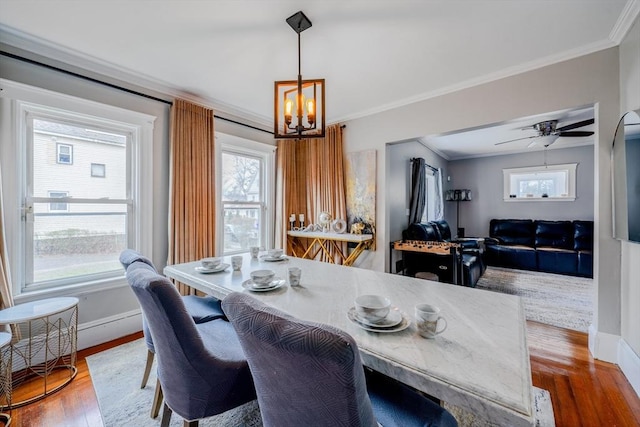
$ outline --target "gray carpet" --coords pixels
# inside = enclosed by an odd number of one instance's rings
[[[489,267],[477,283],[477,288],[520,296],[523,300],[527,319],[551,325],[583,332],[587,332],[593,316],[593,306],[594,290],[593,279],[522,270],[518,270],[496,267]]]
[[[149,417],[156,381],[154,364],[146,389],[139,389],[146,358],[146,346],[141,339],[90,356],[86,359],[101,411],[104,427],[126,426],[147,427],[157,427],[160,423],[160,417],[154,420]],[[220,415],[200,421],[200,427],[262,427],[258,403],[254,401]],[[548,391],[534,388],[536,423],[536,427],[551,427],[555,426],[553,410]],[[476,419],[474,415],[457,408],[444,404],[458,420],[461,427],[490,427],[485,421]],[[171,427],[182,427],[182,419],[174,414],[171,420]]]

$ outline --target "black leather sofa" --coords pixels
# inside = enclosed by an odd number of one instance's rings
[[[411,252],[403,252],[403,259],[405,274],[413,276],[419,272],[430,272],[438,275],[440,281],[450,283],[456,282],[473,288],[486,269],[486,265],[483,259],[483,251],[478,242],[473,240],[456,240],[451,238],[451,231],[447,222],[442,220],[425,223],[413,223],[403,233],[403,240],[435,241],[460,243],[462,247],[462,275],[455,280],[453,276],[453,267],[449,261],[450,257],[425,253]]]
[[[568,275],[588,277],[593,277],[593,221],[553,221],[522,219],[491,219],[490,224],[490,238],[485,239],[485,258],[487,265],[546,272]]]

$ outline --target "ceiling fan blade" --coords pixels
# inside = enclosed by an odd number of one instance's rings
[[[556,131],[560,131],[561,132],[570,130],[582,127],[593,124],[594,123],[594,119],[588,119],[586,120],[570,124],[557,128],[556,127]]]
[[[566,131],[561,131],[555,134],[558,136],[563,137],[585,137],[590,136],[594,134],[594,132],[586,131],[572,131],[564,132]]]
[[[494,144],[495,146],[500,145],[516,141],[528,139],[537,138],[539,137],[539,135],[536,135],[532,136],[526,137],[514,139],[506,141],[499,142]]]

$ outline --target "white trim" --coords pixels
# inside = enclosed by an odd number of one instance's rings
[[[78,325],[78,337],[77,346],[78,350],[84,349],[111,341],[118,338],[138,332],[142,330],[142,316],[140,308],[131,311],[100,319],[90,322]]]
[[[533,201],[575,201],[576,197],[576,177],[577,163],[570,163],[566,164],[544,165],[528,167],[506,168],[503,169],[503,201],[508,202]],[[515,174],[532,174],[548,172],[551,171],[562,172],[567,171],[567,186],[568,192],[566,196],[545,197],[517,197],[511,198],[511,176]]]
[[[618,347],[618,356],[619,366],[625,376],[639,397],[640,397],[640,358],[627,343],[624,339],[620,339]]]
[[[507,68],[475,78],[464,81],[429,92],[419,94],[377,107],[366,110],[342,117],[331,118],[331,122],[345,122],[365,117],[419,102],[457,92],[528,72],[587,55],[607,49],[619,45],[612,40],[603,40],[573,49],[554,55],[549,56],[522,64]]]
[[[619,336],[597,331],[593,323],[589,328],[588,341],[589,349],[594,358],[616,364],[618,363],[618,348],[621,337]]]
[[[640,0],[629,0],[625,5],[625,6],[617,21],[609,35],[609,39],[613,41],[618,45],[620,44],[631,28],[636,18],[640,13]]]

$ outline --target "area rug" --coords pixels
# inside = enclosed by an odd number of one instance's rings
[[[583,332],[587,332],[593,316],[593,304],[594,290],[593,279],[522,270],[518,270],[489,266],[477,284],[477,288],[520,296],[523,301],[527,319],[551,325]]]
[[[104,427],[126,426],[147,427],[157,427],[161,419],[150,419],[150,412],[156,384],[155,363],[152,369],[148,384],[144,389],[140,389],[140,383],[144,369],[147,350],[143,340],[139,339],[90,356],[86,359],[98,401],[103,421]],[[200,421],[200,427],[262,427],[258,403],[254,401],[223,414]],[[549,393],[545,390],[534,388],[536,423],[536,427],[554,427],[554,416]],[[460,427],[491,427],[486,422],[461,409],[445,404],[458,420]],[[181,427],[183,421],[178,415],[173,414],[170,427]]]

